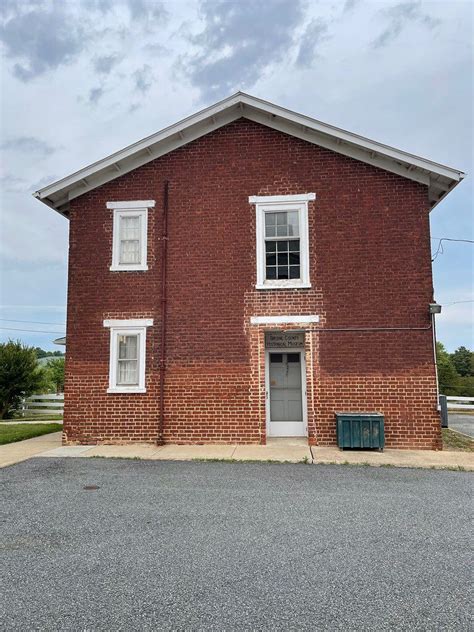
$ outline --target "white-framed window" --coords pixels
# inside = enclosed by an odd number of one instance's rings
[[[145,379],[146,357],[146,328],[153,325],[153,319],[133,319],[131,320],[103,320],[104,327],[110,328],[110,348],[109,381],[108,393],[146,393]]]
[[[275,196],[249,196],[249,202],[256,205],[256,223],[257,289],[310,288],[309,269],[308,210],[308,201],[315,199],[315,193],[308,194]]]
[[[143,271],[148,269],[147,262],[147,238],[148,208],[155,206],[155,200],[142,201],[107,202],[107,208],[113,210],[113,234],[111,271]]]

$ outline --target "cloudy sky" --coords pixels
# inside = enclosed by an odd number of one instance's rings
[[[64,331],[67,267],[68,221],[31,197],[31,192],[160,129],[240,89],[301,113],[472,173],[473,3],[456,1],[272,0],[197,0],[166,2],[147,0],[0,0],[1,94],[1,256],[0,341],[15,336],[29,343],[56,350],[50,341]],[[446,241],[433,264],[437,300],[445,306],[438,320],[438,336],[451,350],[462,344],[472,347],[473,293],[472,281],[473,244]],[[472,175],[431,213],[433,254],[438,248],[438,238],[472,239]]]

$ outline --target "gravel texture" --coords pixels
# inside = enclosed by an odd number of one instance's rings
[[[461,472],[338,466],[177,462],[86,459],[34,459],[0,470],[1,518],[1,568],[0,629],[9,630],[353,630],[468,630],[471,626],[469,553],[472,523],[471,502],[472,474]]]

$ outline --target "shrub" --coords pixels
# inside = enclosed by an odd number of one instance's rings
[[[45,372],[37,364],[37,356],[33,347],[24,346],[21,342],[9,340],[8,343],[0,343],[0,419],[7,418],[12,412],[20,407],[22,398],[42,390],[45,386]]]

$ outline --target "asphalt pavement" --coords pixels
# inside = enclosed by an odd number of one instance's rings
[[[448,420],[448,426],[452,429],[474,438],[474,415],[449,413]]]
[[[0,630],[467,630],[471,627],[472,581],[468,554],[472,541],[472,474],[467,472],[297,464],[175,462],[112,459],[34,458],[0,470],[0,541],[1,555]]]

